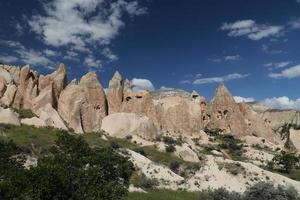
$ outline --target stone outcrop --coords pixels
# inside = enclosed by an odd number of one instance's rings
[[[128,101],[132,99],[133,97],[133,93],[131,83],[127,78],[124,82],[123,95],[123,101]]]
[[[10,107],[12,104],[17,90],[17,86],[13,84],[10,84],[6,86],[6,90],[4,94],[3,93],[3,97],[0,100],[0,104],[5,107]]]
[[[224,133],[233,135],[237,137],[242,137],[248,135],[253,135],[258,137],[262,137],[272,142],[279,142],[279,139],[273,131],[262,123],[248,105],[244,103],[240,104],[240,105],[236,103],[233,97],[223,83],[222,83],[216,91],[214,96],[208,107],[207,111],[203,117],[203,122],[207,128],[212,129],[220,129]]]
[[[5,78],[4,78],[0,76],[0,97],[1,99],[4,94],[6,89],[6,82]]]
[[[109,81],[109,87],[107,93],[108,110],[108,114],[110,114],[115,113],[120,111],[121,106],[123,98],[122,78],[122,77],[118,71],[116,71],[112,79],[112,80]]]
[[[39,118],[35,117],[31,118],[29,118],[21,119],[21,124],[29,125],[30,126],[34,126],[38,128],[41,127],[46,127],[47,125],[45,121]]]
[[[40,75],[39,78],[39,82],[38,87],[39,91],[45,95],[42,91],[46,90],[46,92],[52,91],[52,97],[51,102],[47,102],[47,103],[51,103],[54,108],[56,108],[59,97],[60,94],[67,84],[67,79],[65,66],[64,64],[60,64],[57,70],[52,73],[52,74],[44,76],[45,75]],[[51,86],[53,88],[48,88]],[[46,100],[50,100],[49,98]]]
[[[168,97],[155,101],[155,105],[159,127],[160,131],[167,133],[178,135],[196,133],[200,131],[202,127],[201,118],[201,110],[200,105],[190,100],[180,97]]]
[[[107,115],[107,103],[105,95],[102,86],[98,80],[96,73],[90,72],[81,78],[80,82],[73,81],[61,92],[58,104],[58,111],[61,116],[67,124],[69,128],[73,129],[75,133],[91,132],[95,132],[100,131],[102,119]]]
[[[35,72],[31,71],[28,65],[21,68],[20,75],[18,88],[14,98],[13,107],[17,109],[32,109],[33,100],[38,94],[38,84],[37,86],[38,80],[38,74]]]
[[[115,113],[110,115],[109,115],[102,120],[102,124],[101,129],[107,133],[112,137],[125,138],[130,135],[136,135],[144,139],[149,140],[154,140],[158,133],[154,125],[151,120],[147,117],[146,116],[140,115],[133,113]]]
[[[45,122],[47,126],[50,126],[59,129],[68,130],[64,122],[58,113],[52,106],[51,104],[46,104],[45,106],[39,109],[38,114],[39,118]]]
[[[149,92],[147,91],[139,91],[141,92],[132,93],[132,94],[131,98],[126,97],[124,101],[122,103],[120,112],[131,113],[135,113],[144,115],[148,117],[149,117],[149,119],[153,121],[153,122],[158,128],[158,124],[155,107],[151,96]]]
[[[19,126],[20,124],[20,122],[18,114],[12,111],[12,109],[8,108],[6,109],[0,108],[0,123],[7,124],[11,124]]]

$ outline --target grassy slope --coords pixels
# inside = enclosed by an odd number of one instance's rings
[[[129,196],[124,200],[195,200],[199,199],[197,198],[199,194],[195,192],[178,191],[162,190],[152,190],[154,191],[150,191],[147,193],[136,193],[138,192],[130,193]]]

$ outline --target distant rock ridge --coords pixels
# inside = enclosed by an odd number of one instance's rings
[[[16,109],[28,109],[33,111],[42,121],[37,122],[37,125],[50,125],[80,133],[97,132],[101,130],[102,122],[104,118],[111,120],[115,118],[105,118],[109,115],[116,113],[133,113],[147,117],[156,128],[151,128],[153,135],[161,134],[188,137],[199,134],[200,130],[211,129],[218,129],[224,134],[230,134],[240,138],[247,136],[252,136],[261,137],[271,142],[276,143],[281,142],[279,137],[274,128],[276,126],[280,126],[283,122],[276,120],[273,114],[255,112],[252,107],[244,103],[237,104],[227,87],[222,82],[217,89],[212,100],[208,102],[197,91],[187,92],[183,90],[166,88],[155,91],[145,91],[133,92],[131,82],[127,79],[124,80],[121,74],[117,70],[109,82],[109,86],[106,94],[95,72],[90,72],[83,76],[79,82],[73,80],[67,86],[67,76],[65,64],[60,64],[54,72],[48,75],[41,75],[34,71],[27,65],[21,68],[14,66],[0,65],[0,103],[3,108],[12,107]],[[287,114],[276,114],[276,116],[282,116],[283,121],[288,122],[292,121],[300,125],[300,118],[293,117],[292,111]],[[23,120],[24,123],[32,123],[36,118],[29,120]],[[272,121],[271,123],[267,123],[260,118]],[[151,138],[148,132],[146,138]],[[113,124],[113,123],[106,121],[106,124]],[[132,124],[139,120],[133,120]],[[122,119],[124,115],[117,119]],[[143,123],[139,126],[144,126]]]

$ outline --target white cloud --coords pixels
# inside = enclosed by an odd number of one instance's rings
[[[286,78],[290,79],[298,77],[300,77],[300,64],[297,65],[292,67],[291,67],[281,71],[282,72],[276,73],[270,73],[269,76],[270,77],[275,79]]]
[[[281,50],[276,50],[272,49],[267,45],[263,44],[262,47],[262,51],[269,54],[280,54],[284,52]]]
[[[64,58],[63,59],[74,61],[79,61],[78,56],[80,55],[76,52],[71,50],[67,50],[69,51],[66,51],[66,55],[62,57]]]
[[[19,42],[13,41],[9,41],[11,40],[5,41],[1,40],[0,43],[0,45],[3,45],[10,48],[10,50],[16,55],[11,55],[10,57],[10,61],[12,62],[16,62],[18,61],[23,63],[24,64],[38,65],[43,67],[52,69],[51,65],[54,65],[53,61],[52,61],[46,57],[46,53],[38,51],[35,50],[30,48],[26,48]],[[6,55],[2,55],[0,54],[1,57],[6,57]]]
[[[101,60],[96,59],[94,56],[90,55],[84,59],[84,64],[91,68],[101,69],[102,68],[102,64]]]
[[[88,51],[88,45],[94,46],[96,44],[104,45],[108,44],[119,34],[119,30],[126,24],[122,20],[123,15],[127,13],[129,16],[141,15],[146,12],[145,8],[139,6],[139,4],[135,1],[128,2],[124,0],[109,1],[107,0],[54,0],[48,3],[44,3],[43,7],[45,11],[45,15],[34,15],[29,22],[29,24],[32,30],[41,37],[46,44],[58,47],[68,45],[72,45],[76,50],[83,51]]]
[[[218,58],[209,58],[208,60],[215,63],[219,63],[222,62],[222,59]]]
[[[242,57],[239,55],[235,55],[231,56],[227,56],[225,57],[225,61],[235,61],[240,59]]]
[[[14,56],[6,55],[0,55],[0,63],[7,64],[13,64],[13,63],[18,61],[18,58]]]
[[[225,76],[217,77],[202,78],[194,80],[193,83],[194,84],[196,85],[201,84],[216,83],[225,82],[233,80],[241,79],[245,78],[249,76],[249,74],[245,74],[233,73],[234,74],[229,74]]]
[[[264,38],[272,37],[276,37],[281,35],[284,28],[284,26],[278,26],[262,24],[258,24],[253,20],[242,20],[231,23],[225,23],[221,26],[221,30],[226,31],[228,31],[228,36],[233,37],[239,37],[243,36],[249,38],[247,39],[256,40],[260,40]]]
[[[236,103],[247,102],[254,102],[255,100],[255,99],[251,97],[249,98],[247,98],[239,96],[234,96],[234,98],[236,102]]]
[[[282,61],[284,62],[272,63],[273,62],[265,64],[264,66],[270,68],[268,69],[273,69],[273,68],[275,69],[282,68],[286,67],[292,63],[293,62],[287,61]]]
[[[269,98],[265,99],[262,103],[273,108],[278,109],[289,109],[300,110],[300,99],[292,100],[285,96],[281,96],[283,97],[277,97]]]
[[[131,82],[133,89],[134,92],[144,90],[153,91],[154,89],[154,87],[151,81],[147,79],[133,78]]]
[[[45,55],[51,57],[59,55],[58,54],[58,53],[54,51],[49,49],[45,49],[44,51]]]
[[[300,29],[300,18],[298,18],[291,20],[289,23],[289,25],[292,27],[290,28],[296,29]],[[300,3],[300,0],[299,1]]]
[[[102,55],[106,57],[109,61],[114,61],[118,60],[118,56],[111,51],[112,50],[108,48],[104,48],[102,52],[101,53]]]

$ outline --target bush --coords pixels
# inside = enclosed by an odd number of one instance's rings
[[[276,155],[272,160],[275,166],[276,165],[287,173],[291,173],[289,172],[296,167],[299,162],[300,162],[299,157],[296,157],[295,154],[286,154],[282,155]]]
[[[133,151],[135,151],[135,152],[140,154],[146,157],[147,155],[144,149],[142,148],[134,148]]]
[[[26,118],[32,118],[37,116],[30,110],[28,109],[14,109],[15,112],[19,114],[19,116],[21,119]]]
[[[147,178],[144,174],[140,175],[135,174],[131,179],[131,183],[136,187],[142,188],[145,189],[151,189],[155,188],[159,184],[157,180],[155,179],[151,179]]]
[[[298,196],[297,191],[294,189],[281,186],[275,187],[272,185],[268,183],[266,183],[260,182],[262,183],[258,183],[251,187],[245,192],[244,199],[247,200],[297,200]]]
[[[175,151],[177,149],[172,145],[167,145],[166,148],[166,152],[167,152],[171,153]]]
[[[178,170],[180,166],[180,163],[177,161],[171,161],[169,165],[169,167],[173,172],[178,173]]]
[[[223,188],[218,189],[213,191],[210,190],[202,192],[199,197],[198,200],[243,200],[242,196],[239,194],[235,192],[230,192]]]
[[[50,154],[38,160],[38,165],[28,170],[15,170],[11,173],[1,170],[1,174],[6,173],[6,177],[0,179],[0,199],[42,199],[44,200],[57,199],[121,199],[128,194],[129,178],[132,173],[132,164],[125,158],[120,155],[111,148],[106,147],[91,149],[88,144],[84,141],[83,137],[77,137],[66,134],[59,134],[55,145],[51,149]],[[1,154],[0,160],[7,160],[5,154]],[[4,145],[0,143],[1,152]]]

